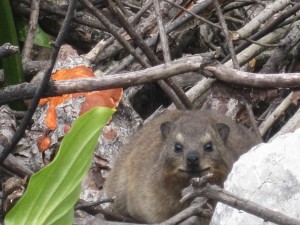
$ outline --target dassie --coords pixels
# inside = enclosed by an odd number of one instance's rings
[[[253,132],[243,126],[238,124],[222,114],[215,111],[168,111],[144,125],[137,133],[128,144],[124,145],[114,162],[114,166],[105,184],[105,191],[108,197],[117,196],[112,206],[114,211],[119,214],[132,218],[137,221],[143,223],[159,223],[166,220],[188,206],[189,203],[183,204],[178,203],[181,198],[181,191],[189,185],[191,177],[200,177],[208,173],[213,173],[212,179],[208,181],[213,184],[222,185],[232,167],[233,163],[237,160],[239,156],[247,151],[260,141]]]

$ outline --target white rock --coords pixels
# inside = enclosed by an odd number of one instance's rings
[[[266,144],[261,144],[255,147],[247,153],[242,156],[235,164],[225,183],[225,190],[229,191],[241,197],[252,201],[270,209],[281,212],[286,215],[300,220],[300,128],[293,133],[286,134],[278,137]],[[258,225],[263,225],[263,219],[257,217],[225,205],[218,203],[210,225]]]

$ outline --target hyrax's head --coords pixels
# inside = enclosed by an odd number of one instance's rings
[[[207,121],[209,117],[205,118],[194,116],[191,117],[185,116],[180,118],[176,121],[167,121],[161,124],[160,128],[162,137],[162,151],[160,157],[160,159],[164,164],[167,171],[175,176],[180,177],[184,179],[194,177],[200,177],[211,172],[212,177],[209,181],[216,184],[222,185],[233,163],[230,150],[226,145],[230,132],[229,126],[223,123]]]

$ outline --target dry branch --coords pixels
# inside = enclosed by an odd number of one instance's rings
[[[300,8],[300,4],[298,3],[291,8],[285,12],[282,13],[277,17],[269,23],[256,33],[252,35],[249,39],[254,40],[258,40],[258,39],[263,37],[271,32],[276,29],[276,27],[288,18],[292,17],[295,21],[297,19],[293,17],[291,16],[295,13],[298,12]],[[242,42],[236,49],[236,53],[238,53],[240,52],[249,46],[251,43],[244,41],[246,42]],[[229,54],[227,57],[223,59],[223,62],[225,62],[229,60],[230,56]],[[245,28],[247,25],[246,26],[242,28],[245,29]],[[252,32],[251,30],[247,32]]]
[[[300,87],[300,73],[289,73],[269,74],[265,74],[251,73],[243,71],[240,71],[232,69],[220,64],[213,66],[205,66],[204,71],[212,72],[212,77],[227,83],[237,85],[248,87],[263,88],[279,88]]]
[[[167,220],[161,223],[151,225],[172,225],[181,224],[179,223],[186,219],[187,219],[192,216],[202,214],[200,213],[204,213],[202,207],[203,204],[199,203],[198,204],[194,204],[184,210]],[[93,225],[95,224],[108,225],[147,225],[147,224],[119,222],[105,221],[96,217],[92,219],[87,219],[77,220],[75,221],[75,225],[88,225],[86,224]]]
[[[15,133],[16,127],[17,126],[16,121],[11,110],[8,106],[5,105],[0,107],[0,153],[9,143],[9,142]],[[2,166],[7,169],[7,170],[12,171],[22,177],[26,177],[26,176],[30,177],[33,173],[30,169],[23,165],[22,160],[18,158],[11,154],[7,158],[4,162]]]
[[[245,65],[248,62],[256,56],[257,56],[261,53],[269,48],[270,44],[273,44],[278,42],[284,33],[285,33],[286,29],[282,28],[280,28],[266,35],[257,41],[261,44],[259,45],[253,44],[247,48],[242,51],[238,53],[237,58],[240,65],[241,66]],[[229,67],[233,67],[233,65],[232,60],[230,60],[225,63],[225,65]],[[226,57],[223,61],[223,62],[226,61]]]
[[[43,97],[59,95],[70,93],[86,92],[91,91],[100,90],[137,85],[148,83],[152,81],[174,76],[179,74],[198,70],[205,59],[203,56],[197,55],[192,56],[179,59],[167,64],[160,65],[143,70],[134,72],[112,75],[100,78],[80,79],[65,81],[56,81],[51,83]],[[19,99],[27,99],[32,97],[34,92],[37,87],[37,84],[33,84],[23,83],[25,84],[10,86],[5,88],[0,91],[0,104],[4,104]],[[213,57],[213,54],[208,54],[207,58]]]
[[[274,2],[272,2],[266,6],[264,10],[262,11],[254,18],[249,22],[242,28],[237,31],[239,38],[243,39],[244,38],[249,36],[253,30],[257,29],[262,24],[267,20],[271,18],[273,15],[287,7],[290,3],[290,1],[288,0],[278,0]]]
[[[291,92],[280,104],[265,121],[263,121],[259,128],[260,133],[263,137],[265,135],[268,130],[274,123],[275,122],[280,118],[280,116],[284,114],[284,113],[287,109],[292,103],[293,99],[292,100],[293,94],[293,92]]]
[[[39,12],[40,0],[33,0],[31,3],[31,12],[30,16],[29,27],[28,31],[24,45],[22,53],[22,59],[23,61],[27,61],[30,57],[30,54],[32,49],[38,22]]]
[[[279,212],[276,212],[260,205],[249,200],[241,198],[221,188],[216,185],[212,185],[208,184],[204,187],[200,186],[199,188],[196,180],[194,180],[192,185],[194,189],[188,193],[184,198],[185,200],[191,196],[196,197],[196,196],[203,197],[216,200],[222,203],[246,212],[264,219],[266,221],[284,225],[300,225],[300,221],[287,216]]]
[[[153,0],[153,3],[157,19],[157,23],[159,31],[162,48],[164,57],[164,62],[167,63],[171,62],[171,57],[168,40],[164,25],[163,24],[163,19],[160,11],[160,5],[158,1],[159,0]],[[168,84],[173,90],[177,95],[186,109],[192,109],[192,104],[191,102],[183,91],[179,86],[177,82],[172,78],[170,78],[165,80],[166,84]]]
[[[288,122],[281,128],[279,132],[277,132],[275,136],[271,137],[274,138],[275,138],[283,134],[288,133],[294,132],[294,131],[300,127],[300,110],[299,108],[295,114],[294,114],[292,118],[290,118]]]
[[[234,49],[234,45],[233,44],[231,35],[229,31],[222,12],[218,1],[216,0],[214,0],[214,4],[219,18],[219,20],[222,26],[222,30],[224,34],[226,39],[226,43],[228,47],[231,57],[233,63],[233,67],[236,69],[240,69],[236,54]]]

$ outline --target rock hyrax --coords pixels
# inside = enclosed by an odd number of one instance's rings
[[[205,111],[201,112],[193,111],[169,111],[144,125],[142,129],[137,132],[130,142],[123,147],[115,160],[113,168],[105,184],[105,191],[108,197],[116,196],[115,202],[112,205],[114,211],[122,215],[132,218],[138,222],[149,223],[157,223],[162,222],[169,218],[188,206],[189,203],[182,204],[178,203],[181,198],[181,191],[188,186],[191,178],[204,175],[210,172],[213,174],[210,183],[222,185],[233,165],[240,155],[247,151],[260,141],[253,132],[242,126],[236,123],[227,117],[214,111]]]

